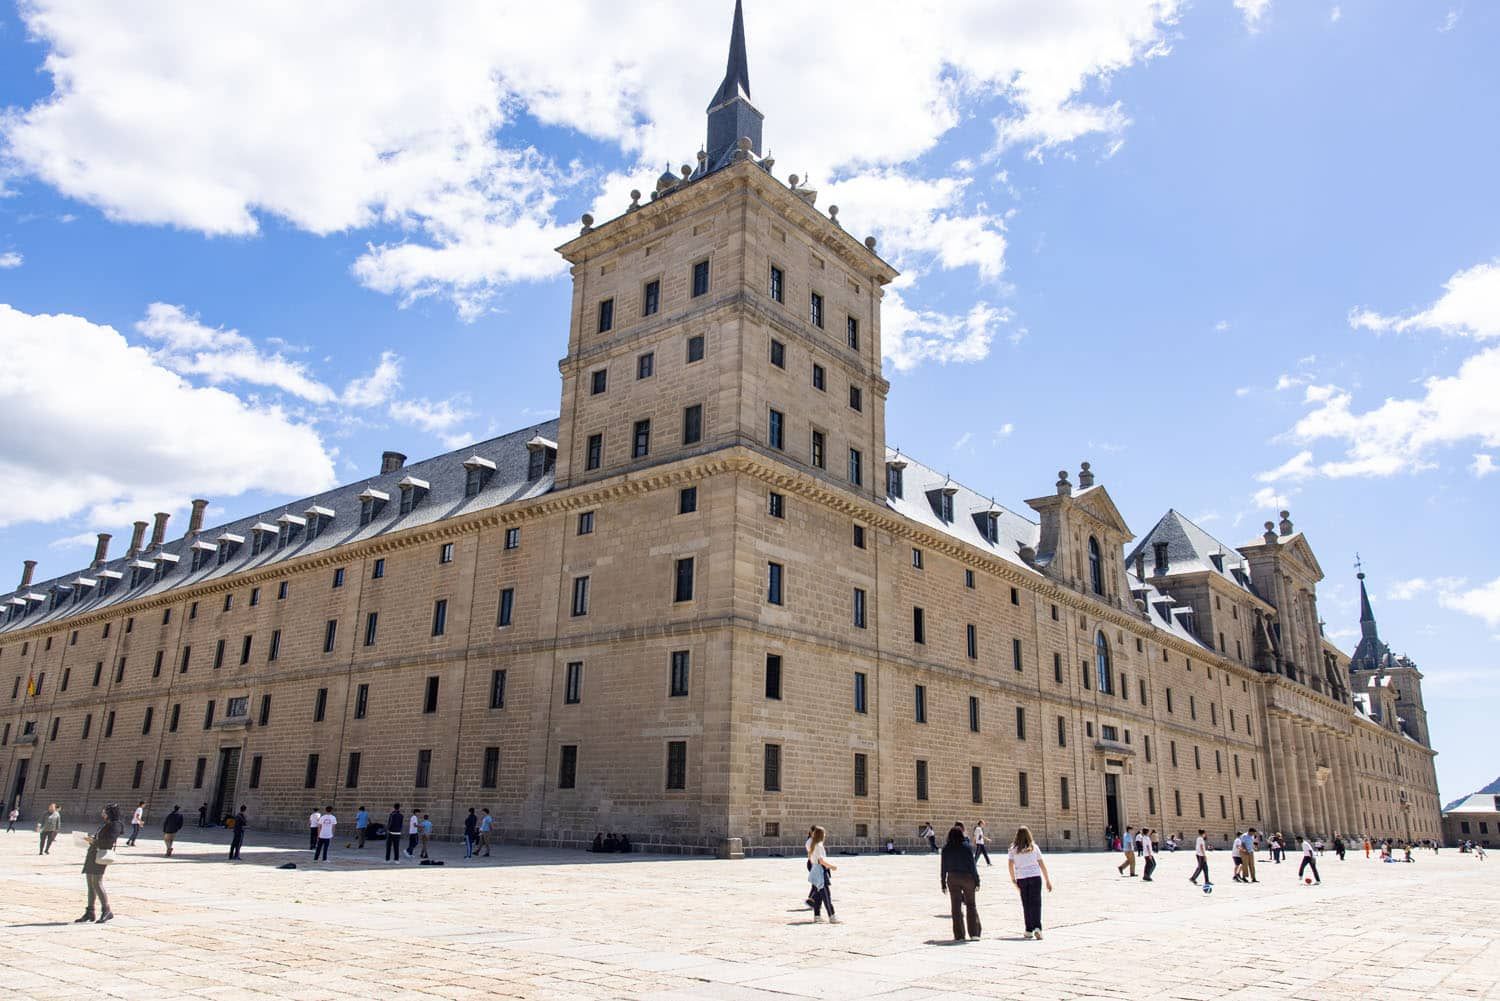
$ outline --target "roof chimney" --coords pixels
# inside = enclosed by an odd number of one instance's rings
[[[34,570],[37,564],[36,560],[27,559],[23,563],[23,573],[19,587],[19,589],[24,589],[30,586],[33,578]]]
[[[151,543],[149,548],[154,551],[160,549],[165,541],[167,523],[171,515],[166,512],[157,512],[154,516],[155,521],[153,528]]]
[[[1289,517],[1289,511],[1283,510],[1279,512],[1280,516],[1279,533],[1282,536],[1287,536],[1293,533],[1293,525]]]
[[[137,521],[132,524],[134,524],[131,544],[127,552],[127,558],[133,558],[139,554],[143,546],[146,528],[148,527],[147,522],[143,521]]]
[[[395,451],[385,451],[382,453],[381,470],[381,474],[388,474],[399,470],[403,467],[407,457],[403,454]]]
[[[188,536],[194,538],[201,532],[205,510],[209,502],[205,499],[195,499],[190,502],[192,507],[188,531]]]
[[[1088,488],[1094,486],[1094,477],[1089,462],[1085,461],[1081,463],[1078,483],[1080,488]]]
[[[93,567],[97,569],[103,566],[107,561],[109,543],[112,537],[109,533],[98,533],[97,540],[96,549],[93,562]]]

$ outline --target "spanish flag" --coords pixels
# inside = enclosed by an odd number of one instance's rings
[[[36,694],[36,684],[34,674],[30,673],[28,674],[27,691],[27,697],[34,697]]]

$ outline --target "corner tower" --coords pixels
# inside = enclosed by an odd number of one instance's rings
[[[1371,679],[1386,679],[1395,693],[1394,705],[1397,719],[1388,721],[1392,729],[1399,729],[1423,745],[1430,747],[1430,736],[1421,687],[1423,676],[1415,663],[1405,656],[1395,656],[1380,637],[1365,583],[1365,575],[1362,570],[1357,573],[1360,588],[1361,610],[1360,622],[1361,639],[1350,661],[1349,669],[1356,682],[1355,689],[1362,690]]]

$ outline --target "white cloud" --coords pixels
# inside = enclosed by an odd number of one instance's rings
[[[1278,492],[1275,488],[1267,486],[1257,490],[1251,498],[1251,502],[1255,507],[1265,509],[1278,510],[1288,507],[1290,495]]]
[[[1012,422],[1006,422],[992,433],[992,444],[998,444],[1004,439],[1010,437],[1016,428]]]
[[[1215,331],[1220,333],[1227,332],[1230,328],[1230,323],[1226,320],[1221,319],[1215,323],[1214,328]]]
[[[1278,378],[1274,388],[1277,392],[1303,385],[1308,381],[1304,376],[1294,376],[1289,374],[1283,373]]]
[[[21,253],[14,251],[7,251],[0,254],[0,270],[13,269],[21,267],[24,262],[24,258]]]
[[[1237,397],[1246,397],[1253,391],[1251,387],[1237,387],[1234,392]]]
[[[682,163],[703,141],[703,104],[721,76],[728,24],[726,4],[686,5],[672,13],[670,30],[632,5],[595,0],[533,6],[468,0],[432,5],[261,3],[245,9],[198,3],[157,18],[108,0],[30,0],[20,8],[28,30],[44,49],[53,93],[0,119],[0,151],[9,169],[41,180],[119,221],[173,226],[215,235],[254,236],[270,218],[317,235],[380,228],[351,269],[356,279],[407,304],[428,296],[450,299],[465,319],[483,314],[507,284],[555,278],[565,269],[551,249],[577,231],[571,214],[596,191],[610,194],[610,215],[624,209],[623,191],[647,187],[664,160]],[[1105,151],[1117,148],[1130,117],[1121,104],[1091,102],[1082,95],[1121,71],[1166,53],[1183,0],[1072,0],[1039,17],[1035,7],[966,0],[927,5],[918,17],[900,0],[845,1],[818,9],[817,23],[839,25],[836,37],[808,27],[806,6],[790,0],[763,0],[746,11],[756,105],[767,114],[766,144],[784,165],[839,193],[845,223],[861,235],[878,229],[893,250],[995,278],[1002,270],[1005,243],[999,218],[968,194],[965,176],[920,178],[912,165],[966,118],[992,118],[996,147],[1040,153],[1096,139]],[[516,135],[522,118],[611,146],[632,163],[634,178],[556,161]]]
[[[157,345],[152,351],[152,357],[160,365],[178,374],[200,376],[213,385],[238,382],[275,388],[312,403],[331,403],[335,398],[334,392],[311,375],[304,364],[287,360],[279,354],[266,355],[237,330],[208,327],[181,306],[157,302],[149,305],[145,317],[135,324],[135,329]]]
[[[1338,23],[1342,18],[1342,8],[1338,5],[1334,5],[1330,10],[1329,15],[1329,19],[1331,23]]]
[[[399,387],[402,364],[401,358],[392,351],[384,351],[375,369],[367,376],[356,378],[347,383],[340,397],[342,404],[351,407],[374,407],[386,402]]]
[[[1441,595],[1440,601],[1445,606],[1480,618],[1493,627],[1500,626],[1500,577],[1488,583],[1468,591]]]
[[[84,513],[94,522],[124,523],[156,510],[175,511],[191,496],[231,497],[253,490],[295,494],[315,493],[334,484],[332,461],[315,430],[289,416],[280,407],[249,402],[217,387],[197,387],[158,363],[146,349],[130,345],[118,331],[72,315],[31,315],[0,303],[0,406],[7,417],[7,445],[0,459],[0,482],[7,484],[6,503],[0,510],[0,526],[27,521],[53,521]]]
[[[1385,595],[1386,599],[1392,601],[1406,601],[1411,600],[1422,594],[1435,591],[1442,595],[1452,594],[1467,583],[1463,577],[1444,577],[1432,579],[1418,577],[1412,579],[1395,581],[1390,584]]]
[[[942,364],[979,361],[987,357],[998,326],[1010,320],[1009,312],[983,302],[975,303],[965,316],[954,316],[935,311],[911,308],[904,302],[901,285],[909,279],[905,275],[888,289],[882,311],[883,354],[896,371],[907,371],[924,362],[934,361]]]
[[[390,404],[389,413],[392,418],[411,425],[436,436],[449,448],[456,448],[474,439],[469,431],[460,429],[461,425],[475,416],[471,411],[466,410],[461,402],[452,399],[435,401],[424,398],[407,400],[396,400]]]
[[[1495,462],[1493,456],[1487,453],[1476,453],[1473,457],[1473,461],[1469,468],[1473,475],[1480,479],[1500,469]]]
[[[1314,475],[1316,471],[1313,466],[1313,454],[1309,449],[1298,453],[1277,468],[1257,474],[1256,479],[1260,482],[1273,484],[1288,481],[1302,480]]]
[[[1304,394],[1304,403],[1320,403],[1329,399],[1340,390],[1336,385],[1329,384],[1327,385],[1307,385]]]
[[[97,541],[97,534],[85,532],[56,539],[48,543],[49,548],[56,549],[70,549],[96,546]]]
[[[1253,33],[1260,30],[1271,6],[1271,0],[1233,0],[1233,6],[1242,13],[1246,28]]]
[[[1462,14],[1462,8],[1451,8],[1446,14],[1443,25],[1438,30],[1444,34],[1452,30],[1458,22]]]
[[[961,450],[970,443],[973,437],[972,432],[966,432],[953,443],[953,450],[957,451]]]
[[[1443,295],[1429,307],[1403,316],[1387,316],[1366,308],[1359,308],[1350,313],[1349,322],[1352,327],[1381,332],[1405,332],[1418,329],[1431,329],[1454,335],[1468,336],[1480,339],[1500,337],[1500,259],[1478,265],[1455,274],[1445,283]]]

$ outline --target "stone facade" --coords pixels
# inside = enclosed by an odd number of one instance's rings
[[[506,839],[577,845],[608,829],[664,851],[798,851],[809,823],[823,823],[840,846],[911,843],[920,824],[985,818],[994,832],[1026,824],[1049,849],[1102,847],[1107,827],[1142,826],[1226,838],[1240,829],[1440,836],[1431,747],[1365,710],[1351,693],[1347,659],[1322,637],[1316,610],[1317,559],[1290,523],[1237,550],[1188,540],[1198,565],[1146,564],[1158,532],[1123,557],[1132,533],[1090,469],[1030,502],[1032,521],[886,448],[879,301],[895,270],[815,206],[815,193],[779,182],[749,140],[677,178],[664,175],[650,201],[560,247],[573,269],[572,311],[557,425],[431,460],[401,491],[440,491],[436,478],[501,467],[494,483],[418,523],[407,511],[351,520],[395,487],[399,461],[355,499],[309,499],[336,541],[226,559],[111,592],[61,577],[46,595],[23,583],[0,630],[0,678],[15,678],[13,698],[0,691],[4,793],[29,813],[55,799],[75,818],[106,802],[247,807],[255,826],[297,827],[313,807],[420,807],[451,832],[471,805],[491,808]],[[526,483],[503,472],[523,439],[533,461]],[[154,553],[191,552],[198,525],[181,542],[144,547]]]

